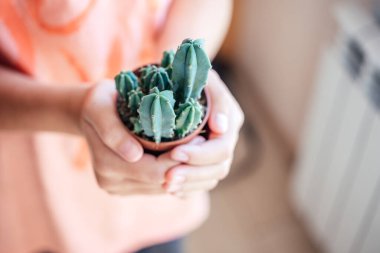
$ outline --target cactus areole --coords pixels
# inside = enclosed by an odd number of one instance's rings
[[[167,150],[177,145],[187,142],[200,133],[206,123],[209,114],[210,100],[205,86],[207,81],[208,73],[211,68],[210,60],[204,50],[202,40],[185,39],[178,48],[176,52],[172,51],[165,51],[160,64],[152,64],[141,67],[134,71],[121,71],[115,78],[116,88],[118,92],[117,105],[117,110],[121,119],[128,129],[135,134],[137,138],[146,149],[161,151]]]

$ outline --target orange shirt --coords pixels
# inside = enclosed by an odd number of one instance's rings
[[[82,138],[62,134],[44,133],[21,133],[1,132],[0,137],[0,252],[35,252],[39,250],[50,250],[60,252],[90,252],[94,253],[121,252],[129,252],[145,246],[176,238],[192,230],[204,220],[208,210],[208,200],[205,194],[184,201],[168,195],[120,197],[111,196],[102,191],[97,185],[92,171],[87,144]],[[164,22],[171,3],[169,0],[0,0],[0,63],[10,66],[48,84],[92,82],[108,77],[112,77],[121,69],[131,69],[152,61],[154,38]]]

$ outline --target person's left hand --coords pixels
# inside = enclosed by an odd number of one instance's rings
[[[216,72],[212,70],[210,72],[207,85],[210,92],[212,103],[210,118],[208,122],[211,132],[207,141],[201,136],[196,137],[191,143],[179,146],[175,148],[171,151],[171,158],[183,163],[170,169],[166,174],[166,182],[163,188],[168,192],[178,196],[185,196],[197,192],[211,190],[224,178],[228,175],[233,157],[234,150],[238,139],[239,132],[244,120],[243,112],[237,102]]]

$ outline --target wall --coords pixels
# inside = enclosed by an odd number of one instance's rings
[[[261,99],[275,126],[291,149],[295,150],[299,141],[305,115],[313,85],[314,69],[317,63],[320,47],[330,36],[334,28],[334,24],[330,16],[333,3],[333,0],[285,0],[280,1],[272,0],[235,0],[234,16],[229,36],[222,51],[222,55],[230,57],[242,74],[247,75],[254,90]]]

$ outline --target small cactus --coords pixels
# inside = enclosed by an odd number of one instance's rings
[[[165,68],[167,72],[170,79],[171,79],[172,75],[172,65],[174,58],[175,52],[172,50],[168,51],[164,51],[162,60],[161,61],[161,66]]]
[[[126,100],[128,100],[128,93],[133,90],[135,90],[138,86],[139,84],[137,76],[131,71],[122,71],[115,77],[115,81],[117,90],[121,96],[122,97]]]
[[[192,98],[190,98],[186,103],[179,105],[179,107],[176,113],[178,115],[176,119],[176,131],[180,137],[183,137],[197,128],[200,123],[201,123],[203,114],[202,110],[202,106],[200,105],[198,101],[197,101]]]
[[[198,100],[207,81],[208,73],[211,67],[209,59],[203,48],[203,40],[197,40],[185,39],[179,47],[175,55],[172,65],[173,70],[172,71],[173,90],[176,96],[176,100],[181,103],[185,103],[190,97]]]
[[[157,87],[160,91],[167,90],[171,90],[173,86],[171,81],[164,67],[158,67],[153,65],[153,66],[146,70],[146,74],[144,75],[142,79],[143,81],[143,85],[145,90],[150,90],[155,87]]]
[[[175,52],[172,50],[168,50],[170,51],[164,51],[162,60],[161,61],[161,66],[167,69],[167,68],[171,67],[174,59]]]
[[[207,80],[208,72],[211,67],[210,61],[202,47],[202,40],[197,40],[185,39],[176,51],[164,51],[160,65],[147,65],[137,70],[137,76],[131,71],[123,71],[115,77],[116,86],[119,94],[118,105],[118,111],[124,123],[135,133],[140,136],[158,143],[182,138],[194,131],[201,123],[203,119],[206,105],[203,99],[199,100]]]
[[[146,75],[150,72],[154,65],[147,65],[145,66],[140,68],[139,71],[141,79],[142,80],[144,79]]]
[[[141,100],[144,94],[141,92],[140,88],[136,88],[138,89],[132,90],[129,92],[128,93],[128,107],[131,111],[133,115],[137,115],[137,109],[139,108],[141,101]]]
[[[143,131],[140,120],[136,117],[130,117],[130,121],[133,125],[133,131],[134,133],[139,134]]]
[[[153,138],[156,143],[160,143],[162,137],[169,138],[173,137],[175,124],[175,118],[176,116],[173,108],[175,101],[173,97],[173,92],[168,90],[160,91],[156,86],[151,90],[150,94],[143,97],[141,103],[140,107],[138,110],[140,118],[141,125],[145,135]]]

